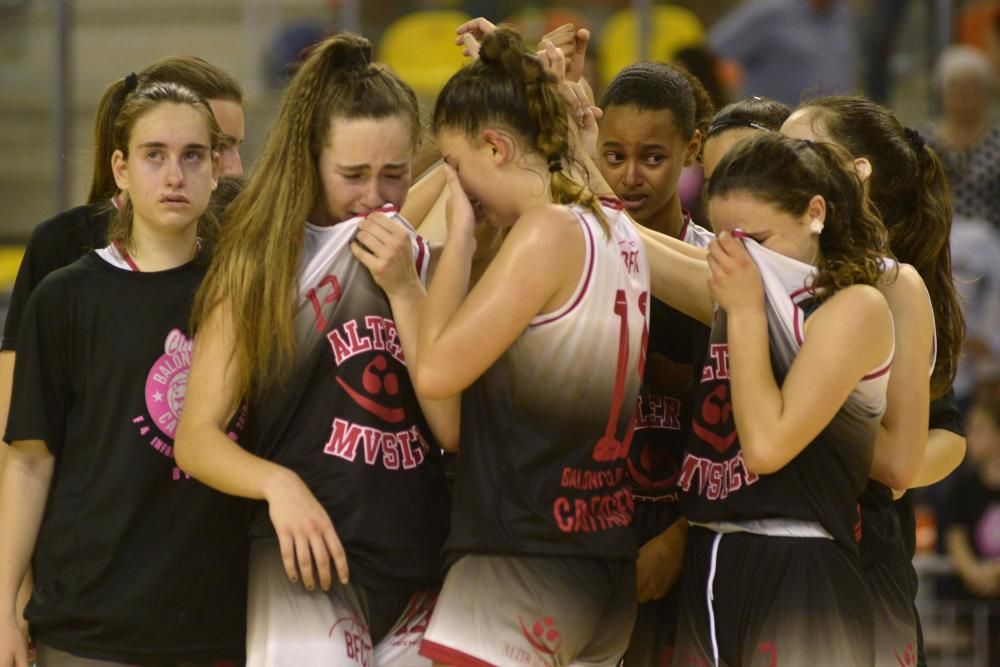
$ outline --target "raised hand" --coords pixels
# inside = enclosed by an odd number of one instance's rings
[[[388,294],[418,286],[420,282],[413,259],[411,237],[403,225],[381,213],[376,212],[368,215],[359,225],[359,230],[351,246],[352,252],[358,260],[368,268],[377,284]]]
[[[484,36],[496,29],[496,25],[481,16],[464,23],[456,29],[457,36],[455,42],[455,44],[463,47],[463,55],[473,58],[478,58],[480,44]]]
[[[550,42],[563,53],[568,62],[564,78],[571,82],[577,82],[581,80],[584,71],[587,49],[591,36],[589,30],[583,28],[577,29],[571,22],[560,26],[545,35],[540,41],[538,50],[543,51],[545,42]]]

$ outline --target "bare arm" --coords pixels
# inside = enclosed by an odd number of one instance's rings
[[[325,590],[331,586],[330,560],[334,561],[340,580],[346,584],[348,577],[346,557],[328,514],[301,479],[293,471],[254,455],[227,437],[226,428],[237,404],[236,383],[238,369],[231,355],[234,337],[231,318],[225,305],[219,305],[205,323],[196,339],[184,408],[176,435],[174,452],[178,465],[186,472],[205,484],[225,493],[268,502],[270,515],[278,537],[287,576],[294,582],[300,575],[307,589],[314,588],[313,559],[318,569],[320,586]]]
[[[914,269],[903,264],[895,281],[878,285],[889,305],[895,325],[895,350],[887,397],[887,407],[877,439],[874,458],[870,477],[894,489],[905,489],[910,487],[921,469],[927,447],[927,429],[929,406],[929,382],[933,329],[933,314],[923,281]]]
[[[688,529],[687,519],[681,518],[663,532],[640,547],[637,564],[637,587],[638,599],[640,603],[661,598],[675,585],[681,571]]]
[[[430,287],[420,327],[419,346],[415,378],[418,391],[435,398],[453,397],[470,385],[497,360],[527,327],[535,316],[561,306],[574,290],[582,270],[585,253],[583,233],[575,216],[562,207],[552,206],[541,207],[525,215],[514,225],[497,254],[473,289],[469,291],[470,268],[475,250],[473,211],[453,172],[448,169],[450,193],[448,237]]]
[[[16,441],[10,448],[0,481],[0,600],[4,606],[0,619],[0,664],[27,667],[27,651],[25,639],[18,622],[19,611],[16,605],[18,592],[25,577],[36,542],[54,470],[54,457],[41,440]]]
[[[439,161],[414,184],[409,189],[406,200],[399,213],[416,228],[420,228],[428,214],[434,209],[436,203],[445,190],[445,177],[443,169],[443,162]]]
[[[730,376],[734,416],[747,470],[757,474],[770,474],[780,469],[801,452],[829,423],[864,376],[888,357],[893,341],[889,309],[883,297],[872,287],[857,285],[843,289],[823,303],[807,321],[805,340],[780,388],[775,378],[770,359],[768,325],[764,307],[764,293],[758,272],[742,243],[725,233],[710,245],[711,287],[727,316]],[[860,348],[853,342],[859,338],[868,343]]]
[[[381,214],[373,214],[359,224],[358,243],[352,243],[352,252],[371,272],[373,277],[388,297],[408,368],[412,369],[417,363],[419,326],[426,299],[426,292],[417,273],[412,255],[410,235],[402,225]],[[418,392],[417,396],[422,411],[440,446],[447,451],[457,451],[460,425],[460,395],[441,400],[432,400]]]
[[[651,291],[653,296],[700,322],[710,326],[714,318],[714,299],[708,286],[708,268],[706,251],[636,224],[636,228],[645,244],[650,266]]]
[[[1000,562],[984,562],[979,559],[973,550],[970,541],[968,530],[965,526],[953,525],[946,530],[945,542],[948,555],[966,586],[977,595],[984,597],[994,597],[1000,594]]]
[[[926,451],[921,468],[909,487],[912,488],[932,485],[944,479],[961,464],[965,456],[966,448],[966,438],[946,429],[931,429],[928,434]]]

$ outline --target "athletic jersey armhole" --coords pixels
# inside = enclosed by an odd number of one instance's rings
[[[890,311],[889,315],[890,321],[890,329],[892,336],[892,343],[887,358],[880,363],[870,372],[862,377],[861,383],[876,381],[882,378],[890,372],[893,363],[895,351],[895,327],[894,320]]]
[[[595,257],[595,252],[593,232],[579,211],[573,210],[584,233],[585,251],[585,259],[583,269],[577,285],[573,293],[565,303],[556,310],[538,315],[530,322],[529,326],[538,326],[555,322],[573,311],[582,300],[586,293],[590,283],[594,269]]]

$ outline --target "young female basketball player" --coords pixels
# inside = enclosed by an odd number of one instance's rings
[[[845,153],[833,147],[794,140],[769,133],[740,142],[721,160],[708,185],[709,212],[720,238],[709,247],[710,289],[718,307],[694,411],[693,432],[680,474],[684,512],[691,524],[682,573],[682,604],[674,664],[869,664],[872,652],[867,635],[872,617],[854,543],[855,499],[864,486],[882,413],[893,346],[892,320],[885,300],[874,286],[883,272],[884,232]],[[862,350],[854,343],[859,337],[867,342]]]
[[[421,651],[442,665],[514,665],[532,662],[614,665],[625,650],[635,614],[635,546],[630,527],[632,507],[624,461],[643,353],[648,307],[648,271],[642,247],[626,217],[614,207],[604,208],[582,184],[570,151],[567,109],[556,78],[511,30],[499,29],[483,37],[478,59],[455,75],[440,93],[433,126],[450,172],[451,205],[447,239],[422,316],[415,373],[419,390],[437,398],[462,394],[462,442],[451,531],[445,548],[450,567]],[[471,291],[468,287],[476,219],[510,230],[498,253]]]
[[[751,136],[760,131],[778,131],[792,111],[788,106],[776,101],[759,97],[751,97],[729,104],[717,113],[710,123],[704,141],[702,157],[702,165],[706,180],[710,179],[718,162],[729,149],[741,140]]]
[[[247,664],[423,664],[415,652],[433,599],[423,592],[437,582],[449,508],[439,452],[424,415],[434,424],[436,405],[417,402],[406,369],[416,358],[415,338],[427,261],[427,246],[404,224],[387,216],[404,201],[410,181],[410,159],[419,135],[416,96],[393,72],[371,61],[372,44],[363,38],[345,33],[318,44],[293,78],[249,184],[228,209],[219,250],[197,299],[194,317],[199,334],[191,374],[189,407],[179,428],[177,452],[182,469],[224,492],[260,500],[252,513]],[[224,426],[241,400],[248,400],[252,454],[229,441]],[[455,435],[435,430],[441,444],[453,446]]]
[[[677,597],[674,585],[681,563],[686,522],[680,519],[676,482],[690,430],[694,369],[700,370],[708,342],[709,329],[654,298],[650,303],[650,326],[646,365],[628,463],[636,509],[633,526],[640,549],[637,562],[638,610],[635,628],[625,658],[625,665],[655,665],[672,649],[677,620]],[[696,79],[676,68],[662,63],[644,62],[627,67],[617,74],[604,92],[599,104],[603,112],[596,144],[599,171],[634,220],[644,226],[704,249],[713,235],[693,222],[688,212],[681,207],[678,184],[683,168],[694,163],[700,151],[702,134],[713,114],[710,98]]]
[[[200,237],[212,241],[214,220],[205,212],[219,173],[218,126],[207,104],[188,89],[172,84],[152,84],[128,94],[115,124],[112,169],[123,198],[109,230],[111,244],[50,275],[35,291],[24,312],[10,417],[5,439],[12,443],[0,492],[0,598],[5,606],[0,627],[0,663],[25,666],[25,645],[14,616],[14,597],[31,558],[37,583],[26,612],[43,666],[199,663],[241,655],[244,629],[245,535],[242,504],[195,483],[173,465],[172,442],[184,398],[191,348],[187,323],[194,293],[205,271]]]
[[[35,227],[26,248],[11,295],[0,346],[0,433],[5,428],[9,404],[17,337],[25,305],[35,287],[50,273],[75,261],[87,252],[105,246],[108,223],[115,208],[111,204],[118,190],[111,169],[114,125],[127,93],[135,89],[140,81],[168,81],[180,84],[207,100],[222,130],[220,148],[223,174],[238,174],[242,170],[238,151],[244,135],[243,94],[240,84],[223,71],[199,58],[188,56],[169,56],[153,63],[137,75],[131,75],[115,82],[107,88],[99,103],[94,130],[93,165],[88,203],[61,213]],[[0,471],[6,454],[6,448],[0,447]],[[26,587],[19,608],[23,607],[30,589]]]
[[[911,503],[904,497],[899,518],[893,507],[891,490],[934,483],[957,466],[964,452],[964,440],[955,431],[954,407],[947,398],[954,375],[965,326],[951,277],[949,243],[951,215],[947,182],[939,160],[914,131],[904,129],[888,110],[864,98],[836,97],[813,100],[795,112],[785,123],[782,131],[793,136],[837,143],[868,165],[867,191],[887,227],[893,252],[904,264],[896,280],[879,284],[891,307],[897,327],[897,357],[890,386],[888,406],[871,474],[873,480],[861,497],[862,525],[861,551],[876,610],[876,658],[879,665],[892,665],[915,656],[921,643],[915,605],[916,577],[909,562],[913,556],[915,525]],[[930,434],[924,427],[930,393]]]

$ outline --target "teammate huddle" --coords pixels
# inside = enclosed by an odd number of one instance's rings
[[[35,581],[25,613],[41,665],[454,665],[890,665],[919,651],[912,571],[892,492],[938,480],[960,461],[964,444],[947,398],[963,327],[950,277],[948,193],[935,155],[883,108],[855,97],[810,101],[793,114],[766,100],[745,100],[716,114],[696,78],[667,65],[641,62],[618,73],[595,108],[580,80],[587,33],[559,29],[534,52],[514,32],[479,19],[458,29],[472,62],[453,76],[438,96],[432,126],[444,163],[411,185],[411,164],[420,136],[416,96],[392,71],[373,62],[368,40],[344,34],[318,44],[292,79],[250,178],[218,222],[210,199],[224,173],[239,175],[240,87],[203,60],[171,57],[112,85],[101,101],[91,202],[38,227],[19,274],[0,358],[6,388],[17,348],[0,497],[0,667],[28,664],[17,593],[30,566]],[[681,170],[704,155],[711,234],[682,210],[677,190]],[[453,490],[445,480],[442,450],[459,451]]]

